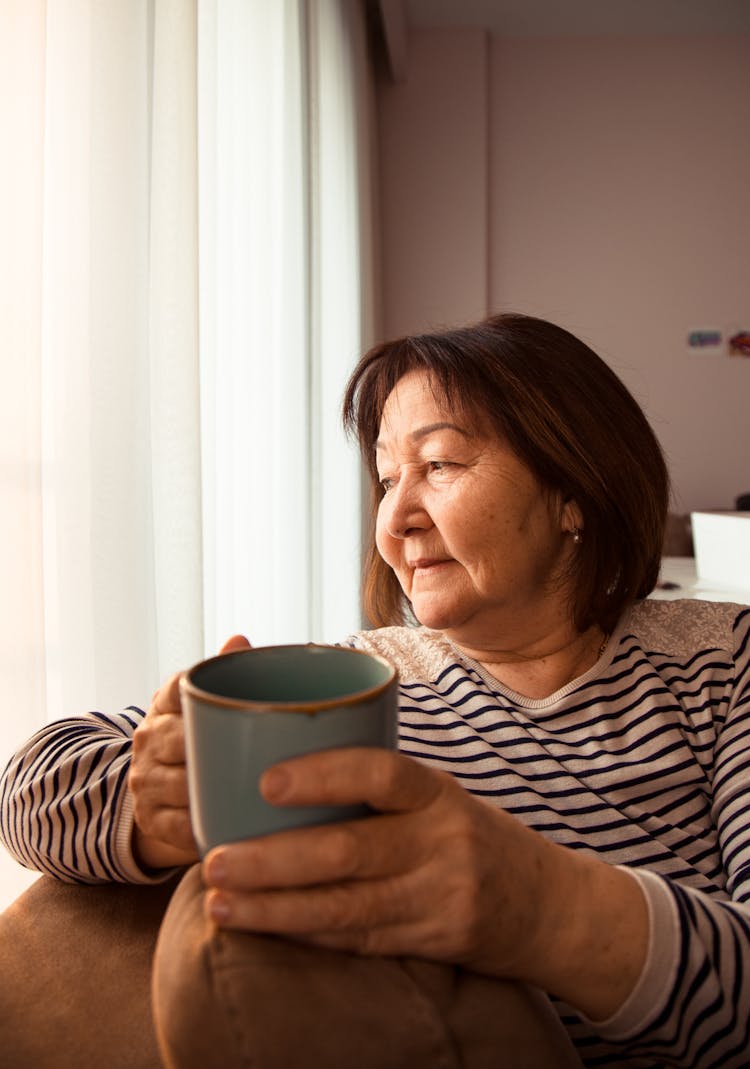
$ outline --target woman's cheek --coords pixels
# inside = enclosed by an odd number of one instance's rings
[[[401,572],[400,559],[396,542],[387,536],[379,539],[376,535],[376,544],[379,554],[385,562],[396,574],[400,581],[402,577]]]
[[[402,543],[388,534],[386,530],[377,524],[375,537],[376,547],[381,557],[394,573],[407,597],[410,595],[409,584],[410,571],[405,565],[402,558]]]
[[[375,541],[377,550],[384,561],[392,567],[395,565],[394,554],[394,540],[388,534],[384,516],[383,514],[384,510],[382,504],[377,516],[376,520]]]

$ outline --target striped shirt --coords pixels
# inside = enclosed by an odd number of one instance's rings
[[[644,601],[626,614],[595,667],[545,699],[530,699],[510,691],[436,632],[420,628],[389,628],[353,635],[349,644],[384,655],[398,666],[401,680],[400,747],[409,755],[453,774],[466,789],[503,808],[554,841],[627,867],[643,888],[650,915],[649,953],[642,974],[624,1006],[608,1021],[594,1025],[560,1002],[558,1009],[586,1065],[734,1069],[750,1066],[750,953],[750,818],[750,608],[699,601]],[[0,786],[0,832],[8,848],[23,863],[69,880],[147,882],[131,852],[132,804],[126,785],[132,732],[143,714],[134,708],[113,716],[93,714],[51,724],[37,734],[9,764]]]

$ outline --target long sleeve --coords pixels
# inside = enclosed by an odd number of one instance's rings
[[[145,713],[134,707],[112,716],[97,713],[56,721],[39,730],[11,759],[0,781],[0,838],[8,850],[22,865],[70,882],[93,883],[106,882],[153,883],[156,877],[140,868],[132,853],[133,808],[127,782],[132,750],[132,734]]]
[[[750,613],[736,621],[737,648],[734,659],[735,673],[726,715],[719,727],[713,753],[711,817],[716,828],[727,889],[717,896],[642,869],[634,870],[647,897],[651,918],[650,953],[638,986],[616,1017],[597,1028],[604,1037],[623,1043],[623,1049],[650,1056],[665,1065],[686,1067],[707,1066],[735,1069],[750,1066],[750,758]]]
[[[750,980],[746,969],[750,945],[750,912],[746,906],[718,900],[641,869],[636,874],[647,897],[651,918],[651,942],[648,960],[637,987],[621,1010],[607,1022],[589,1024],[613,1046],[607,1054],[581,1048],[587,1066],[611,1066],[612,1050],[618,1048],[624,1064],[681,1067],[685,1069],[747,1069],[750,1034]]]

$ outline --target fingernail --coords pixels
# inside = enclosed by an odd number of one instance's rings
[[[283,767],[274,767],[265,771],[261,778],[260,785],[261,792],[264,798],[270,802],[283,800],[289,789],[291,780],[288,772]]]
[[[204,876],[207,883],[213,886],[219,886],[225,882],[227,870],[225,860],[222,854],[212,854],[206,861],[204,865]]]
[[[228,921],[230,912],[228,903],[221,894],[211,894],[208,900],[208,912],[211,919],[216,923],[220,925]]]

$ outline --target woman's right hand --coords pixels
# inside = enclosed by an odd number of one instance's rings
[[[134,733],[132,758],[129,776],[129,787],[134,807],[133,850],[138,863],[144,868],[151,869],[188,865],[199,860],[190,820],[185,753],[184,731],[179,691],[180,672],[170,678],[155,694],[145,717]],[[243,636],[235,635],[222,646],[221,653],[249,647],[249,642]]]

